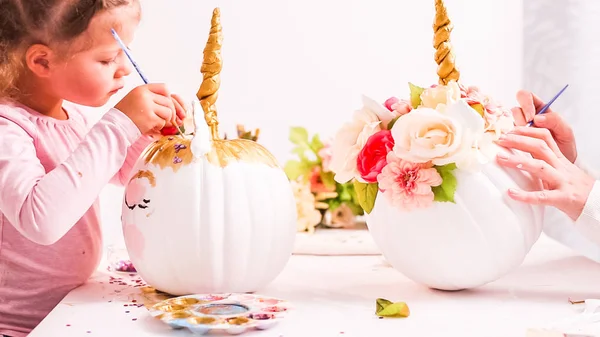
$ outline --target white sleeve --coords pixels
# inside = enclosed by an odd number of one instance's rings
[[[596,181],[588,197],[583,210],[581,214],[574,224],[578,231],[579,231],[591,241],[600,244],[600,181],[596,180]],[[600,173],[589,166],[582,161],[580,155],[576,159],[574,164],[588,174],[598,180],[600,177]]]

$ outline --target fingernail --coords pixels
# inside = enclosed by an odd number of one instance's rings
[[[520,193],[520,191],[516,189],[511,188],[507,191],[511,194],[514,195],[519,195]]]
[[[498,158],[504,160],[506,160],[510,157],[505,153],[501,152],[500,151],[497,155]]]

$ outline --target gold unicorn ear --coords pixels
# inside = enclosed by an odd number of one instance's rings
[[[434,34],[433,45],[436,51],[435,54],[435,60],[438,65],[437,73],[439,77],[439,83],[445,85],[452,80],[458,81],[460,77],[460,72],[457,68],[455,62],[455,57],[452,46],[450,42],[450,36],[453,26],[448,16],[443,0],[435,0],[435,5],[436,13],[433,26]]]
[[[205,114],[205,119],[211,133],[212,140],[219,140],[218,129],[218,124],[216,104],[221,81],[220,77],[220,73],[222,69],[222,59],[221,52],[223,37],[220,19],[220,12],[219,8],[215,8],[212,15],[211,27],[208,39],[204,51],[204,57],[201,69],[203,76],[203,80],[197,94],[199,100]]]

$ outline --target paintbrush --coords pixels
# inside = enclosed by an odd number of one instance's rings
[[[553,102],[566,90],[569,85],[568,84],[563,88],[546,104],[538,111],[537,110],[536,115],[542,114],[546,112],[550,107]],[[533,120],[529,122],[527,124],[529,127],[533,125]]]
[[[127,47],[126,47],[124,43],[119,36],[117,32],[113,29],[111,29],[111,32],[113,36],[121,48],[132,64],[136,71],[139,75],[144,83],[148,85],[149,82],[147,78],[143,73],[137,63],[133,58]],[[177,124],[177,123],[172,121],[174,125],[183,137],[184,134],[181,129]]]

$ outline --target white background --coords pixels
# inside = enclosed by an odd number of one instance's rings
[[[437,82],[432,43],[434,0],[255,0],[251,1],[211,0],[142,0],[143,18],[136,39],[132,45],[134,56],[150,81],[168,83],[173,92],[179,93],[189,100],[193,98],[201,81],[200,67],[203,49],[207,39],[212,11],[215,6],[220,6],[224,35],[222,83],[218,105],[221,130],[234,135],[236,122],[261,129],[260,140],[282,163],[289,159],[291,146],[287,140],[290,126],[303,126],[325,138],[333,136],[338,127],[351,117],[353,110],[360,107],[360,98],[363,93],[382,101],[391,96],[408,97],[408,81],[424,86]],[[455,27],[452,37],[463,84],[478,86],[507,105],[514,106],[516,91],[523,86],[523,0],[446,0],[448,10]],[[106,243],[119,242],[122,189],[109,187],[102,196]],[[141,81],[134,72],[129,78],[127,88],[116,100]]]

